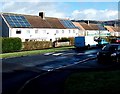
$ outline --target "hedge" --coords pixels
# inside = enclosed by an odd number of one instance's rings
[[[2,53],[11,52],[20,51],[22,47],[22,43],[20,38],[2,38]]]
[[[28,42],[23,42],[23,45],[22,50],[38,50],[47,48],[51,48],[52,46],[52,42],[48,41],[26,41]]]
[[[73,46],[74,44],[74,37],[69,37],[70,45]]]

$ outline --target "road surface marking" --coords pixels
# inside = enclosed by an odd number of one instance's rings
[[[62,53],[54,53],[56,54],[51,54],[55,56],[56,56],[64,54]]]
[[[43,55],[50,55],[54,53],[55,52],[50,52],[52,53],[46,53]]]

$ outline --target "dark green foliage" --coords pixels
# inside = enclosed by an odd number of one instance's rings
[[[37,50],[41,49],[50,48],[52,47],[52,42],[48,41],[27,41],[29,42],[24,42],[23,45],[23,49],[21,50]]]
[[[65,93],[63,94],[120,94],[120,70],[115,70],[117,71],[100,71],[96,72],[98,71],[94,72],[78,72],[74,74],[73,74],[69,77],[65,83]]]
[[[3,53],[7,52],[11,52],[20,51],[22,46],[22,43],[20,38],[2,38],[2,51]]]

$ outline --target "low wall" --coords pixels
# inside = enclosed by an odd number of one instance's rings
[[[56,42],[55,45],[55,47],[59,47],[66,46],[70,46],[70,42]]]

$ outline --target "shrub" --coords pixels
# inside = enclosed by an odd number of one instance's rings
[[[37,50],[41,49],[50,48],[52,47],[52,42],[48,41],[26,41],[28,42],[23,42],[23,46],[22,50]]]
[[[109,36],[108,38],[107,36],[107,41],[110,43],[114,43],[115,42],[117,37],[113,36]]]
[[[74,37],[69,37],[70,45],[72,45],[73,47],[74,43]]]
[[[2,51],[3,53],[7,52],[11,52],[20,51],[22,46],[22,43],[20,38],[2,38]]]

